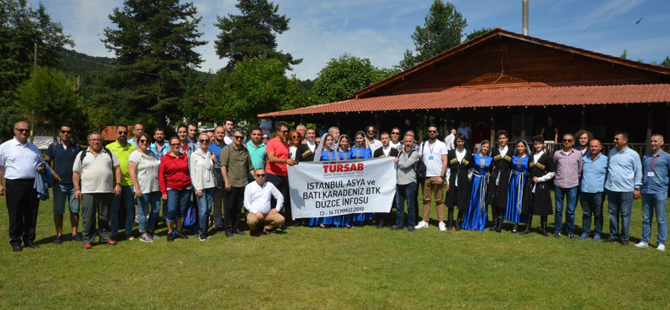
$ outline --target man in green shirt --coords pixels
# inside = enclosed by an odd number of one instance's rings
[[[242,131],[238,129],[233,129],[233,143],[225,146],[221,151],[220,155],[221,163],[221,171],[223,176],[225,189],[227,192],[227,198],[224,207],[224,226],[226,237],[232,237],[233,233],[243,235],[245,234],[239,229],[240,214],[243,206],[245,188],[248,183],[247,174],[254,169],[249,152],[242,142],[244,135]]]
[[[116,126],[116,141],[106,146],[118,158],[122,175],[121,180],[115,179],[115,183],[121,186],[122,190],[121,194],[114,197],[110,213],[111,237],[114,241],[118,241],[118,220],[121,202],[123,201],[126,213],[125,218],[125,226],[126,238],[133,241],[132,230],[135,218],[135,193],[133,184],[129,174],[129,156],[137,147],[127,142],[128,132],[128,127],[122,124]]]
[[[250,139],[247,143],[247,149],[250,155],[253,166],[257,168],[265,168],[265,164],[267,159],[267,154],[265,149],[266,145],[262,141],[262,131],[258,126],[252,129],[250,136]],[[251,173],[247,173],[247,178],[249,182],[254,182],[255,180]]]

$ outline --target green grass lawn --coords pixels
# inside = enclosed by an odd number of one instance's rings
[[[54,231],[50,201],[41,203],[37,230],[39,249],[27,248],[18,253],[12,253],[7,234],[8,224],[6,211],[0,214],[0,309],[22,308],[95,309],[120,308],[149,309],[277,308],[306,309],[324,308],[337,309],[419,309],[452,308],[551,309],[628,309],[632,308],[659,309],[667,308],[670,301],[670,252],[662,253],[653,248],[639,249],[632,246],[641,236],[641,204],[638,199],[634,205],[630,246],[583,240],[545,238],[539,234],[539,217],[535,222],[535,231],[527,237],[509,233],[511,226],[506,224],[504,233],[461,231],[440,232],[436,226],[410,233],[370,227],[347,229],[327,229],[294,227],[286,233],[260,237],[215,235],[207,242],[190,239],[166,243],[164,226],[158,231],[162,238],[153,244],[142,243],[138,240],[119,242],[116,247],[94,246],[92,250],[84,251],[80,243],[68,241],[61,245],[53,245]],[[581,233],[581,210],[578,205],[576,223]],[[654,222],[651,243],[655,246],[656,226]],[[606,214],[604,232],[610,232]],[[5,199],[1,198],[0,204],[5,211]],[[70,231],[67,223],[63,231]]]

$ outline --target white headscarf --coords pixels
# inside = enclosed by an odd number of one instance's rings
[[[315,151],[315,156],[313,161],[317,162],[320,161],[321,161],[321,157],[323,150],[324,144],[326,140],[326,139],[329,135],[332,139],[332,134],[328,133],[324,133],[326,134],[323,134],[320,142]],[[335,152],[336,154],[337,157],[337,152]]]

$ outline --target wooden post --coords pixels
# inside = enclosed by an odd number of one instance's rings
[[[653,106],[649,106],[648,110],[647,121],[646,142],[646,153],[650,153],[651,151],[651,146],[650,141],[651,143],[652,130],[653,110]]]
[[[492,149],[495,145],[497,139],[495,130],[495,114],[491,114],[490,119],[491,126],[490,129],[490,137],[491,147]]]
[[[581,112],[581,116],[580,129],[585,129],[585,107],[582,107]],[[574,138],[578,139],[577,137]]]
[[[417,130],[416,134],[418,137],[419,143],[422,143],[423,141],[423,133],[424,119],[424,115],[421,113],[418,114]]]
[[[522,111],[522,127],[521,136],[521,140],[525,140],[526,132],[526,114],[525,107]]]

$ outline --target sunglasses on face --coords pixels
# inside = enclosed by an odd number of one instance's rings
[[[267,175],[265,174],[256,174],[257,177],[264,177]]]
[[[393,135],[398,135],[401,133],[397,132],[392,132]]]
[[[366,132],[370,133],[374,133],[376,131],[374,130],[369,130]]]
[[[563,139],[564,142],[571,142],[574,140],[570,139]]]
[[[280,131],[285,134],[286,134],[290,131],[287,130],[283,130],[285,131]]]
[[[203,139],[199,140],[199,142],[205,144],[210,142],[210,140],[201,140]]]
[[[25,133],[29,132],[29,129],[20,129],[16,128],[14,129],[21,133]]]
[[[118,131],[117,133],[120,135],[126,135],[127,133],[127,131]]]
[[[436,133],[438,132],[434,130],[430,130],[427,132],[432,133]]]
[[[69,131],[61,130],[60,132],[63,134],[71,134],[72,132],[73,131]]]
[[[180,143],[172,143],[169,145],[175,147],[180,145]]]
[[[263,137],[262,138],[262,139],[267,140],[270,138],[266,136],[265,136]]]
[[[238,139],[243,139],[243,136],[233,136],[233,138]]]
[[[146,144],[148,141],[146,139],[142,139],[138,141],[139,143]]]
[[[300,137],[297,136],[293,136],[290,138],[296,139]]]

